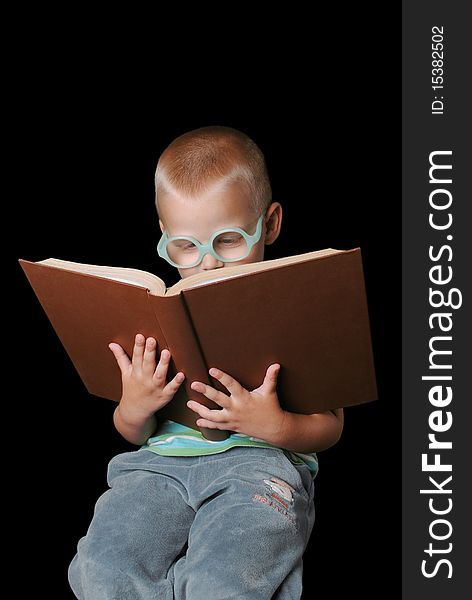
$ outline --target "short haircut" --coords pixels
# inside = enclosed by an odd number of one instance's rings
[[[258,215],[266,210],[272,201],[272,192],[264,156],[258,146],[245,134],[235,129],[221,126],[209,126],[190,131],[176,138],[163,152],[159,159],[155,175],[156,207],[159,214],[158,200],[159,194],[175,191],[191,197],[203,192],[214,184],[220,182],[226,184],[237,182],[245,186],[252,207]]]

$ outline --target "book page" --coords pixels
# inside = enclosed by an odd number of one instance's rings
[[[52,258],[36,262],[36,263],[49,266],[105,278],[146,288],[154,295],[165,295],[166,287],[164,281],[157,276],[148,272],[139,269],[107,266],[94,265]]]
[[[282,258],[240,265],[225,267],[202,273],[198,273],[182,280],[166,290],[165,296],[169,296],[177,294],[182,290],[209,284],[230,278],[244,275],[250,273],[275,268],[286,265],[315,259],[334,254],[348,252],[351,250],[340,250],[329,248],[325,249]]]

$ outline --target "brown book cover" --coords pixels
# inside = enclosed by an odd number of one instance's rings
[[[224,439],[230,433],[196,426],[198,416],[186,406],[187,399],[197,400],[212,409],[220,407],[190,387],[191,381],[200,380],[227,394],[227,389],[207,373],[212,366],[228,373],[249,391],[262,383],[268,365],[278,362],[281,366],[276,390],[283,409],[306,414],[368,402],[378,399],[360,247],[350,250],[327,249],[288,257],[200,273],[181,280],[169,289],[158,276],[140,270],[92,265],[52,259],[35,262],[18,260],[50,321],[89,392],[116,401],[121,398],[121,373],[108,344],[117,341],[131,357],[136,332],[157,339],[159,353],[166,347],[172,354],[168,380],[181,370],[187,377],[172,401],[159,411],[158,417],[172,420],[201,431],[210,440]]]

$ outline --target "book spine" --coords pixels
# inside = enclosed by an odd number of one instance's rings
[[[221,409],[218,405],[199,392],[193,390],[190,386],[193,381],[199,381],[214,386],[211,382],[206,363],[189,313],[182,293],[174,296],[158,296],[147,294],[156,318],[163,333],[168,349],[171,353],[171,360],[167,377],[168,382],[181,370],[185,375],[185,379],[172,401],[159,411],[159,418],[169,419],[200,431],[204,437],[212,441],[224,440],[229,436],[229,432],[221,430],[197,427],[196,422],[199,415],[187,407],[186,403],[190,398],[211,409]],[[158,348],[157,361],[163,348]]]

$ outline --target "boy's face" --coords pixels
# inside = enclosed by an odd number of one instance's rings
[[[208,190],[193,198],[189,198],[174,192],[167,192],[159,196],[160,227],[162,232],[165,230],[169,236],[184,235],[193,237],[202,243],[206,243],[215,231],[226,228],[239,227],[251,235],[255,232],[258,219],[260,215],[255,213],[251,206],[247,195],[240,184],[234,182],[224,186],[220,184],[216,184]],[[235,265],[245,264],[264,260],[264,245],[273,243],[278,236],[281,224],[282,208],[279,203],[272,203],[268,209],[262,223],[262,232],[260,240],[252,247],[248,256],[239,261],[224,263],[208,253],[204,255],[201,262],[194,267],[177,269],[183,279],[199,272]]]

